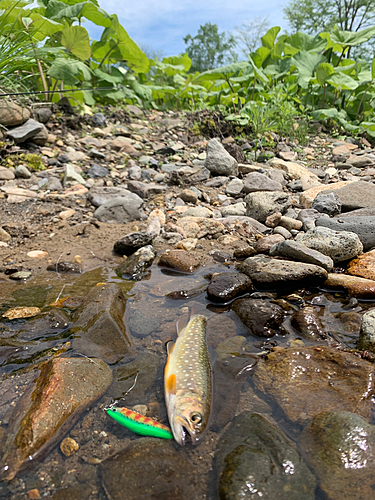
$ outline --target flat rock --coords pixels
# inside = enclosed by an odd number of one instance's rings
[[[285,161],[279,158],[272,158],[269,162],[270,166],[274,168],[279,169],[286,173],[289,178],[295,180],[299,179],[301,180],[303,179],[305,183],[311,187],[315,185],[319,186],[321,183],[318,177],[300,164],[290,161]]]
[[[337,231],[348,231],[357,234],[362,244],[365,251],[375,247],[375,215],[371,216],[360,216],[362,215],[352,216],[349,214],[345,217],[340,216],[333,218],[320,218],[316,220],[316,226],[325,227]]]
[[[262,191],[267,191],[271,192],[276,191],[282,191],[283,188],[281,183],[271,179],[265,175],[257,172],[247,174],[243,187],[243,191],[248,194],[249,193],[257,192]]]
[[[369,182],[362,181],[358,181],[342,187],[336,190],[335,193],[339,196],[342,206],[342,211],[347,212],[358,209],[374,206],[375,194],[375,185]],[[321,193],[328,193],[332,191],[329,187]]]
[[[42,124],[30,118],[24,124],[20,126],[7,131],[7,136],[14,140],[17,143],[21,143],[26,141],[32,138],[38,134],[42,130],[43,126]]]
[[[127,183],[128,190],[142,198],[147,198],[163,193],[167,188],[167,186],[159,185],[161,184],[149,183],[148,184],[141,182],[132,180]]]
[[[99,221],[109,223],[127,223],[136,220],[140,220],[144,217],[144,213],[139,208],[140,204],[140,200],[138,196],[131,193],[125,195],[113,198],[100,206],[95,210],[94,215]]]
[[[265,222],[268,216],[275,212],[280,212],[283,214],[292,204],[292,199],[289,194],[277,191],[275,192],[257,192],[248,194],[245,199],[246,205],[246,215],[260,222]]]
[[[310,248],[318,251],[325,255],[331,257],[334,262],[342,262],[358,256],[363,250],[363,246],[357,234],[353,232],[343,231],[337,231],[324,227],[318,227],[312,229],[303,234],[298,234],[296,241]]]
[[[127,333],[123,320],[126,304],[126,300],[120,287],[114,284],[95,286],[86,296],[84,301],[75,314],[73,318],[74,323],[71,330],[75,335],[73,342],[73,347],[76,351],[84,354],[88,356],[99,356],[107,362],[112,363],[119,360],[125,355],[133,352],[132,340],[130,335]]]
[[[332,259],[318,251],[310,248],[296,241],[287,240],[279,242],[272,246],[269,252],[271,256],[280,256],[307,263],[317,265],[324,268],[329,272],[333,269],[334,263]]]
[[[190,238],[202,238],[208,235],[212,235],[217,233],[221,233],[225,228],[223,224],[219,221],[212,219],[197,217],[183,217],[177,221],[177,225],[184,231],[185,237]]]
[[[360,277],[345,274],[341,274],[329,273],[327,279],[324,284],[325,286],[329,287],[342,289],[343,287],[347,292],[348,294],[357,298],[368,299],[375,299],[375,281]]]
[[[229,302],[235,298],[246,293],[252,289],[251,280],[247,275],[236,272],[231,272],[227,273],[221,273],[213,276],[207,290],[207,299],[213,302],[224,303]]]
[[[232,305],[231,308],[237,315],[245,326],[249,329],[250,334],[260,337],[273,337],[277,332],[284,319],[284,312],[282,308],[276,304],[260,299],[245,298],[236,300]]]
[[[15,407],[1,446],[2,453],[1,466],[4,479],[11,480],[21,469],[32,466],[45,457],[48,453],[65,435],[74,425],[84,411],[106,391],[112,381],[112,371],[101,359],[71,358],[54,358],[40,366],[40,373],[20,400]]]
[[[181,272],[188,273],[192,273],[199,267],[200,263],[194,256],[187,252],[183,250],[167,250],[161,254],[158,264],[160,266],[167,267]]]
[[[300,195],[299,202],[303,207],[308,209],[312,208],[312,205],[314,200],[318,194],[324,191],[329,192],[335,191],[353,183],[354,181],[339,181],[341,182],[334,183],[327,185],[322,185],[314,187],[305,191]]]
[[[98,207],[114,199],[114,198],[123,197],[133,202],[136,208],[140,208],[143,203],[143,199],[128,190],[124,188],[116,187],[94,187],[90,189],[87,198],[94,206]]]
[[[314,286],[321,284],[327,279],[327,271],[321,267],[311,264],[276,259],[263,255],[255,255],[257,256],[247,258],[239,267],[240,271],[248,275],[259,289],[273,289],[298,288],[305,285]]]
[[[13,127],[24,124],[29,119],[31,115],[30,111],[26,107],[22,107],[11,101],[3,98],[0,101],[0,124],[6,127]]]
[[[221,211],[221,213],[223,217],[234,216],[238,215],[239,216],[246,216],[246,205],[244,202],[240,202],[224,207]]]
[[[340,500],[344,498],[370,500],[374,497],[374,475],[375,459],[373,450],[375,449],[375,426],[370,424],[363,418],[357,414],[346,411],[327,411],[316,416],[310,425],[305,428],[301,437],[301,443],[305,458],[309,466],[320,480],[319,486],[329,500]]]
[[[226,188],[225,193],[230,196],[237,197],[239,196],[243,189],[244,186],[243,181],[237,178],[233,178],[229,183]]]
[[[322,345],[317,350],[315,346],[307,347],[285,348],[277,347],[269,354],[265,360],[260,360],[256,366],[253,376],[255,387],[273,399],[291,421],[303,424],[318,414],[324,411],[354,411],[366,418],[371,418],[373,403],[371,399],[364,398],[362,394],[367,394],[370,381],[374,375],[374,366],[352,354]]]
[[[355,217],[364,216],[375,216],[375,205],[373,205],[365,208],[354,210],[349,212],[343,213],[340,214],[339,218]],[[375,200],[374,203],[375,204]]]
[[[211,216],[211,213],[207,208],[198,206],[196,207],[192,207],[187,209],[182,215],[182,217],[192,217],[207,218]]]
[[[238,164],[236,160],[227,152],[220,142],[216,139],[211,139],[207,145],[207,155],[205,163],[205,168],[214,174],[222,176],[231,175],[238,176]]]
[[[119,266],[115,270],[118,275],[122,277],[128,278],[133,280],[138,281],[142,279],[151,265],[156,256],[151,245],[148,245],[139,249],[134,253]]]

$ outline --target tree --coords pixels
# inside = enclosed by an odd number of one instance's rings
[[[228,36],[225,32],[219,33],[218,25],[209,22],[199,27],[197,35],[193,37],[189,34],[182,38],[187,46],[186,51],[192,61],[191,72],[197,71],[202,72],[223,65],[226,61],[235,45],[235,40],[233,36]]]
[[[284,13],[294,33],[301,30],[312,35],[322,31],[330,31],[336,24],[341,31],[358,31],[374,24],[375,18],[375,4],[374,0],[290,0],[284,9]]]
[[[261,44],[261,36],[265,34],[269,26],[269,22],[268,17],[257,16],[252,19],[244,22],[241,25],[234,28],[234,36],[238,48],[242,54],[247,59],[248,55],[256,50]]]

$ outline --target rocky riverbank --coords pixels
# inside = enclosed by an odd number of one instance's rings
[[[196,115],[152,111],[145,113],[133,106],[80,117],[69,108],[24,108],[1,104],[0,237],[2,320],[0,324],[2,471],[0,498],[117,499],[126,491],[129,499],[208,497],[228,499],[274,497],[304,499],[341,498],[344,492],[351,498],[372,499],[374,448],[373,360],[375,355],[375,151],[365,139],[333,138],[322,132],[312,134],[303,146],[268,133],[268,144],[253,161],[253,141],[228,127],[198,137],[199,123]],[[208,316],[207,337],[215,364],[214,408],[210,430],[198,448],[180,448],[173,443],[137,437],[106,419],[105,405],[124,396],[137,378],[136,383],[123,404],[167,423],[162,390],[162,370],[166,357],[164,343],[175,336],[175,321],[186,321],[192,304]],[[357,433],[367,445],[358,445]]]

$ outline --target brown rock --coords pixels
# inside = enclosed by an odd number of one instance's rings
[[[75,423],[84,411],[106,391],[112,380],[112,373],[109,367],[100,359],[91,360],[87,358],[61,358],[49,361],[41,365],[39,375],[26,393],[21,398],[14,409],[8,428],[1,445],[2,452],[1,467],[4,479],[9,481],[14,478],[18,471],[31,466],[46,456]]]
[[[285,240],[285,239],[282,235],[278,234],[272,234],[274,235],[267,236],[257,241],[254,245],[254,249],[259,253],[268,253],[271,247],[275,244]]]
[[[35,135],[32,139],[32,142],[38,145],[43,146],[48,142],[48,131],[44,124],[40,124],[42,125],[42,130]]]
[[[356,181],[343,181],[327,185],[320,185],[307,190],[303,192],[300,196],[299,201],[301,205],[305,208],[311,208],[313,202],[315,198],[320,192],[325,191],[330,192],[341,188],[347,185],[351,184]]]
[[[371,419],[373,403],[371,399],[362,395],[367,394],[373,378],[375,369],[371,364],[347,352],[341,352],[326,346],[313,347],[283,348],[277,348],[268,355],[266,359],[258,362],[253,378],[256,387],[269,396],[273,398],[290,420],[303,424],[319,413],[326,411],[352,411]]]
[[[359,256],[358,258],[351,261],[348,266],[347,271],[350,275],[359,276],[371,280],[375,280],[375,249]]]
[[[202,238],[210,234],[212,235],[221,232],[225,229],[224,225],[220,222],[211,219],[200,217],[185,217],[180,219],[177,223],[179,227],[183,230],[185,237],[190,238]]]
[[[71,456],[72,455],[77,451],[78,451],[79,447],[78,443],[73,439],[69,437],[67,437],[61,442],[60,447],[61,452],[67,457]]]
[[[195,204],[197,202],[198,198],[197,194],[193,191],[188,189],[185,189],[185,190],[181,192],[179,196],[183,201],[187,203],[191,203]]]
[[[343,274],[328,274],[328,278],[323,285],[330,287],[336,288],[340,287],[345,288],[349,295],[359,298],[366,299],[370,299],[375,297],[375,280],[371,280],[360,277]]]
[[[0,167],[0,180],[13,180],[15,177],[14,172],[8,168],[2,167]]]
[[[0,99],[0,124],[6,127],[12,127],[20,125],[26,122],[30,118],[31,114],[27,108],[19,106],[13,102],[5,99]]]
[[[200,263],[194,256],[187,252],[183,250],[167,250],[161,255],[158,265],[166,267],[171,268],[177,271],[188,273],[192,273],[199,267]]]

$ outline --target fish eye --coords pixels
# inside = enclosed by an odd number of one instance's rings
[[[197,424],[201,422],[202,420],[202,415],[198,412],[193,412],[195,413],[191,413],[190,418],[191,421],[195,424]]]

